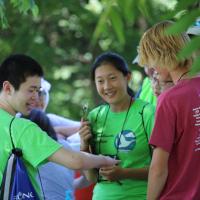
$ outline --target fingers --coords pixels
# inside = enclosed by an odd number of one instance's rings
[[[118,181],[120,180],[121,168],[115,165],[114,166],[104,167],[100,168],[99,170],[99,174],[107,179],[107,180],[112,181]]]
[[[92,137],[90,125],[91,124],[87,121],[83,121],[82,123],[81,121],[81,126],[79,130],[80,139],[81,145],[81,150],[84,151],[88,151],[89,149],[89,142]]]
[[[81,123],[81,126],[79,130],[79,134],[82,140],[86,142],[92,137],[91,130],[89,122],[84,121],[84,122]]]
[[[113,169],[115,167],[113,166],[107,166],[109,167],[104,167],[100,168],[100,171],[109,171]]]
[[[116,166],[111,166],[109,167],[104,167],[99,169],[99,174],[104,177],[108,180],[110,181],[114,181],[115,179],[115,172],[114,174],[115,170],[114,167]]]
[[[112,158],[108,156],[104,156],[102,155],[106,161],[106,163],[105,167],[108,166],[110,166],[118,164],[120,161]]]

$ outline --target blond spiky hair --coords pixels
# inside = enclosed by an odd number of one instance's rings
[[[185,65],[187,63],[192,61],[192,58],[188,59],[181,60],[177,58],[177,55],[180,51],[190,40],[189,36],[185,33],[183,33],[176,35],[171,35],[166,33],[167,28],[174,24],[170,21],[163,21],[155,25],[144,33],[140,41],[139,48],[139,64],[142,66],[148,66],[153,63],[160,67],[162,67],[170,69],[174,69],[177,67],[181,67]]]

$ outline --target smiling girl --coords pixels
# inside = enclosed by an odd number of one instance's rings
[[[119,55],[115,53],[108,52],[103,54],[96,58],[91,71],[93,80],[98,93],[105,103],[92,110],[89,114],[88,119],[90,121],[83,121],[80,129],[81,143],[81,150],[88,151],[92,148],[93,153],[98,154],[108,155],[117,159],[121,160],[120,164],[109,167],[103,167],[97,170],[92,170],[87,172],[87,178],[97,183],[94,190],[93,195],[93,200],[113,200],[128,199],[141,200],[146,199],[146,194],[148,170],[151,158],[151,149],[149,148],[148,141],[153,126],[154,116],[154,108],[149,104],[139,99],[134,99],[133,91],[129,88],[128,84],[131,78],[131,74],[128,68],[126,61]]]

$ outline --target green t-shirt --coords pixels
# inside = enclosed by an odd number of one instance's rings
[[[93,148],[97,154],[111,155],[115,156],[117,154],[121,161],[119,165],[124,168],[141,168],[149,166],[151,158],[150,150],[149,149],[148,140],[152,130],[154,121],[154,114],[155,110],[153,106],[139,99],[136,99],[131,105],[126,121],[125,119],[128,111],[116,113],[110,110],[108,105],[103,105],[98,107],[91,111],[89,115],[89,119],[91,123],[93,136]],[[119,181],[123,184],[121,186],[116,182],[105,181],[101,181],[96,184],[93,194],[93,200],[122,200],[126,199],[135,200],[142,200],[146,198],[147,181],[139,180],[127,179]],[[142,121],[142,117],[141,113],[143,109],[144,127]],[[122,131],[122,128],[124,123],[124,127]]]
[[[21,148],[23,155],[23,159],[32,183],[36,190],[40,196],[40,190],[36,180],[37,168],[40,164],[47,162],[47,158],[59,149],[62,146],[53,140],[35,124],[30,121],[25,119],[15,118],[12,124],[11,129],[12,136],[15,147]],[[12,148],[11,138],[9,132],[9,127],[11,120],[14,117],[1,109],[0,110],[0,167],[0,183],[1,185],[4,169],[5,167]]]
[[[150,103],[155,106],[156,106],[157,102],[157,98],[154,94],[151,84],[151,79],[150,81],[149,77],[146,77],[143,81],[141,92],[138,98],[139,98],[145,101]]]

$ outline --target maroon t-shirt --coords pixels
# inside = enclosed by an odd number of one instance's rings
[[[156,113],[155,124],[152,135],[150,140],[150,144],[161,148],[169,153],[168,170],[168,175],[165,187],[164,188],[159,199],[162,200],[200,200],[200,78],[194,78],[180,81],[172,88],[168,90],[159,96]]]

